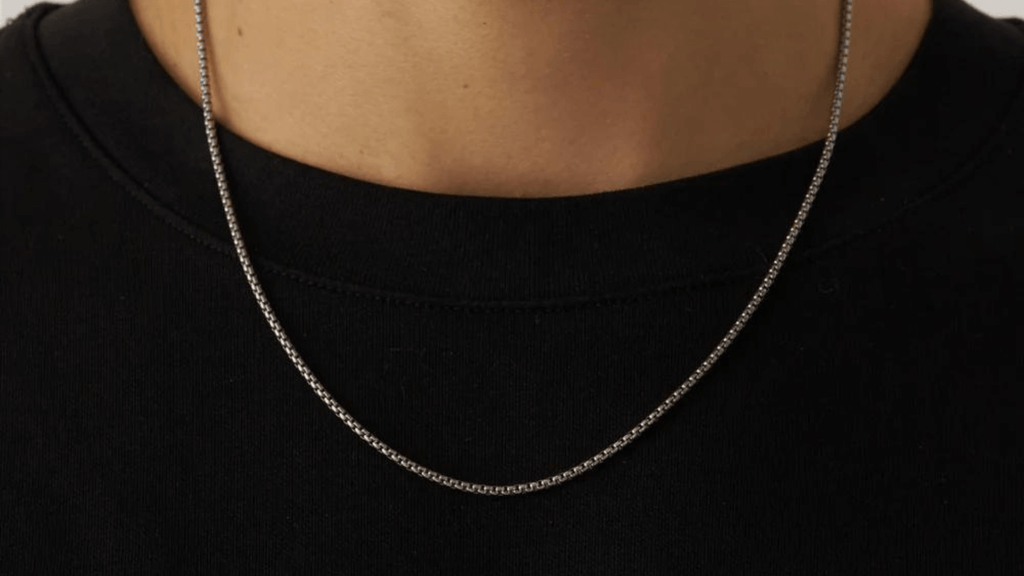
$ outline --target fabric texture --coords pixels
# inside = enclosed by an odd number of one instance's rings
[[[1024,574],[1024,371],[1020,334],[1024,193],[1024,20],[989,18],[961,0],[936,0],[926,34],[898,83],[867,115],[841,131],[824,184],[794,251],[760,310],[711,372],[648,432],[601,466],[561,486],[529,495],[489,498],[442,488],[400,468],[359,439],[319,401],[283,353],[255,304],[230,244],[204,137],[201,111],[159,66],[123,0],[81,0],[71,5],[37,4],[0,31],[0,572],[14,574],[117,573],[566,574]],[[221,126],[224,161],[241,225],[272,305],[304,358],[339,402],[382,441],[430,468],[465,480],[501,484],[539,479],[578,464],[628,431],[688,377],[734,321],[764,274],[803,198],[822,149],[828,119],[823,117],[821,142],[702,176],[569,198],[519,199],[454,196],[390,187],[320,170],[260,148]]]

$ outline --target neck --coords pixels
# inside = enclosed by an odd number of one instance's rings
[[[205,8],[213,108],[217,121],[262,148],[323,169],[382,184],[438,193],[518,197],[561,196],[628,188],[701,174],[777,154],[823,138],[827,129],[839,42],[841,1],[813,2],[802,0],[647,0],[640,2],[581,0],[502,2],[491,0],[301,2],[207,0]],[[854,7],[852,45],[841,126],[850,125],[881,100],[908,64],[930,16],[931,0],[857,0]],[[175,0],[131,0],[133,12],[153,52],[182,89],[199,103],[198,73],[192,7]]]

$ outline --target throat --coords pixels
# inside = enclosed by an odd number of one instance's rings
[[[355,3],[291,11],[278,3],[253,0],[249,3],[206,2],[213,112],[219,123],[264,149],[325,170],[384,185],[443,194],[513,197],[571,196],[624,189],[703,174],[779,154],[824,138],[827,131],[839,44],[841,2],[672,2],[591,4],[587,3],[494,5],[460,0],[446,5]],[[910,60],[930,16],[929,0],[857,0],[841,128],[858,120],[883,98]],[[176,82],[198,103],[199,91],[191,13],[170,0],[132,0],[133,12],[149,45]]]

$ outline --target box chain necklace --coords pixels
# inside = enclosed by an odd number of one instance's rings
[[[823,180],[837,136],[848,63],[853,0],[844,0],[836,81],[828,133],[818,165],[801,206],[775,258],[751,299],[726,334],[690,376],[642,421],[617,440],[590,458],[557,474],[539,480],[506,485],[492,485],[464,481],[442,474],[413,461],[390,447],[366,429],[341,406],[319,381],[296,350],[274,313],[258,279],[242,237],[228,189],[212,112],[204,37],[202,0],[194,0],[194,6],[199,63],[202,106],[206,134],[219,192],[233,243],[244,273],[258,305],[282,348],[309,385],[326,406],[358,436],[382,454],[409,471],[445,487],[481,495],[509,495],[530,493],[561,484],[597,466],[637,438],[663,415],[708,372],[736,337],[763,300],[778,274],[800,231]]]

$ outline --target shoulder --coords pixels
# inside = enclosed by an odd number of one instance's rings
[[[66,152],[68,144],[75,144],[74,135],[56,104],[59,100],[58,89],[45,72],[45,66],[35,31],[42,17],[61,6],[49,3],[41,3],[30,7],[0,28],[0,138],[0,187],[6,204],[15,202],[25,188],[38,189],[57,176],[51,172],[52,160]]]
[[[36,255],[37,243],[43,236],[57,236],[74,222],[88,216],[86,197],[111,182],[89,149],[92,144],[84,133],[62,89],[51,73],[37,31],[45,16],[68,7],[44,2],[31,6],[0,29],[0,172],[0,252],[5,261],[10,262]]]

